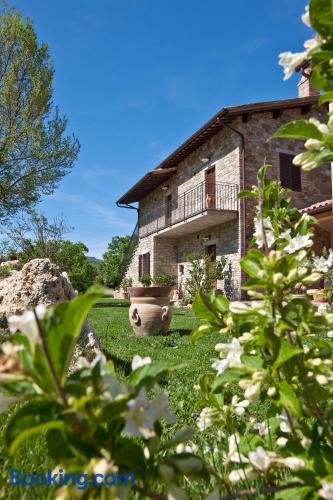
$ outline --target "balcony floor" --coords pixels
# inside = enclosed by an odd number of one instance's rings
[[[162,238],[162,237],[169,238],[169,237],[178,238],[191,233],[207,229],[207,228],[219,225],[238,217],[238,211],[230,211],[214,209],[209,209],[205,211],[173,225],[165,228],[155,233],[157,235]]]

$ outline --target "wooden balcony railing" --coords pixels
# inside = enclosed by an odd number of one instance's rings
[[[193,188],[176,197],[170,196],[166,197],[165,203],[153,209],[140,214],[139,219],[139,233],[140,237],[144,237],[181,222],[185,222],[192,217],[210,210],[226,211],[230,211],[234,212],[238,210],[238,187],[236,184],[220,183],[212,183],[202,182]]]

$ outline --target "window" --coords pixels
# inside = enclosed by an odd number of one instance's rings
[[[140,257],[139,258],[139,278],[146,274],[150,275],[150,252],[138,256]]]
[[[280,179],[282,187],[290,189],[294,191],[301,191],[301,168],[297,166],[293,165],[292,160],[293,162],[294,155],[285,153],[280,153]]]

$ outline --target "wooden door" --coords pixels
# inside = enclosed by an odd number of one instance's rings
[[[206,209],[215,209],[216,207],[216,184],[215,167],[213,167],[206,170],[206,175],[205,173],[206,183]]]
[[[167,195],[165,201],[165,224],[166,226],[170,226],[172,222],[172,195]]]
[[[206,255],[209,256],[210,261],[209,264],[209,269],[212,275],[215,275],[216,269],[216,245],[214,244],[215,245],[210,245],[206,247]],[[216,289],[217,287],[217,281],[215,277],[211,282],[212,288]]]

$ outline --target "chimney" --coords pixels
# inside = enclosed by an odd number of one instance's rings
[[[299,68],[300,73],[301,72],[302,76],[298,84],[298,97],[300,98],[314,96],[319,96],[320,92],[316,89],[315,89],[311,83],[311,76],[312,70],[310,66],[308,61],[305,61]]]

